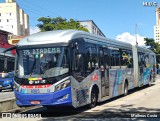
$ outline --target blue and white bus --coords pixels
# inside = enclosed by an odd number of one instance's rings
[[[15,55],[10,51],[8,51],[4,56],[3,50],[4,52],[5,48],[0,48],[0,93],[2,90],[11,89],[13,90],[14,74],[13,76],[14,72],[12,71],[14,71],[15,57]]]
[[[87,104],[91,107],[95,107],[98,102],[104,101],[113,97],[120,95],[127,95],[128,90],[145,85],[149,85],[155,80],[156,72],[156,57],[154,53],[150,50],[137,46],[132,46],[131,44],[123,42],[105,38],[81,31],[73,30],[58,30],[54,31],[43,32],[37,33],[24,38],[18,42],[17,46],[15,46],[16,50],[15,77],[15,88],[16,104],[19,106],[30,106],[39,105],[47,107],[54,106],[72,106],[76,108]]]
[[[2,74],[5,73],[6,73],[14,71],[15,57],[15,55],[10,51],[9,50],[6,54],[5,52],[5,56],[3,52],[3,51],[7,50],[4,48],[0,48],[0,76],[4,75]]]

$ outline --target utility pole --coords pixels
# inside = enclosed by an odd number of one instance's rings
[[[136,42],[136,46],[138,46],[137,37],[137,23],[135,26],[135,34]]]

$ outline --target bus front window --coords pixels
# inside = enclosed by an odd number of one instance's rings
[[[30,49],[18,50],[18,66],[17,66],[19,71],[18,72],[18,76],[27,78],[30,77],[42,77],[44,78],[53,77],[65,74],[66,73],[68,73],[69,69],[68,61],[67,56],[68,52],[66,47],[53,47],[49,48],[36,48]]]

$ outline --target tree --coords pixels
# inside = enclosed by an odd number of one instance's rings
[[[155,45],[155,43],[154,39],[150,38],[144,38],[145,42],[145,43],[146,46],[150,46],[150,49],[153,49]]]
[[[48,18],[42,17],[37,20],[42,23],[37,24],[37,27],[42,31],[47,31],[56,30],[60,30],[73,29],[80,30],[88,32],[88,29],[85,28],[81,25],[79,25],[81,24],[73,19],[70,19],[68,22],[67,19],[59,17],[53,18]]]
[[[154,41],[154,39],[150,38],[144,38],[145,42],[146,47],[147,46],[151,46],[148,48],[153,51],[156,55],[157,63],[160,63],[160,54],[159,56],[160,52],[160,44]]]

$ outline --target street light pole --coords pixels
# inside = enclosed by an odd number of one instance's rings
[[[135,26],[135,32],[136,44],[138,47],[137,36],[137,23]]]

